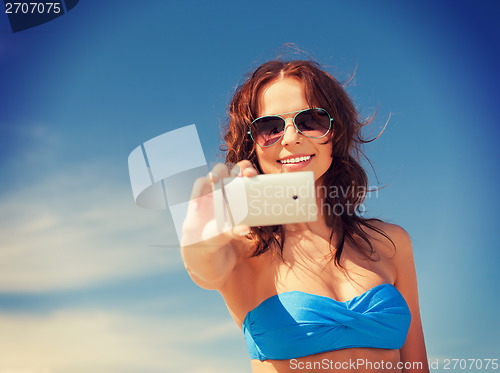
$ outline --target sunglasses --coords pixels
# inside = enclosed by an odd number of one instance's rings
[[[333,120],[330,115],[325,109],[319,108],[311,108],[295,112],[283,113],[282,115],[297,113],[293,118],[293,122],[296,130],[306,137],[313,138],[321,138],[327,135],[331,128],[331,124]],[[274,145],[284,136],[286,124],[286,120],[279,115],[272,115],[257,118],[252,122],[248,133],[256,144],[262,147],[268,147]]]

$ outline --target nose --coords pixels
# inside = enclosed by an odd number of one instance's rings
[[[301,139],[301,134],[296,128],[293,122],[293,118],[289,118],[285,120],[286,125],[285,123],[284,133],[281,142],[282,146],[293,144],[297,144],[300,143]]]

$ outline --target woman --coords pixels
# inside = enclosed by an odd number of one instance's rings
[[[219,290],[233,318],[243,331],[252,361],[253,373],[311,371],[377,371],[428,372],[426,353],[419,311],[416,276],[410,239],[407,233],[398,226],[359,216],[356,212],[364,199],[367,187],[367,177],[359,162],[362,123],[354,106],[341,85],[312,61],[271,61],[260,66],[238,89],[229,106],[229,125],[226,132],[227,163],[238,164],[231,171],[224,165],[217,165],[209,177],[198,179],[194,186],[192,201],[183,228],[183,242],[198,242],[181,247],[184,263],[193,281],[203,288]],[[218,232],[213,220],[214,212],[210,193],[214,182],[228,176],[253,177],[259,174],[314,171],[319,218],[314,222],[265,227],[238,226],[225,232]]]

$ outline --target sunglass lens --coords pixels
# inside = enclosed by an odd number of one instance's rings
[[[297,115],[295,119],[295,122],[299,130],[305,135],[311,137],[322,137],[329,131],[330,127],[330,118],[327,112],[323,109],[311,109],[302,112]]]
[[[263,117],[254,122],[252,126],[252,137],[259,145],[264,146],[269,146],[277,142],[283,134],[283,131],[285,123],[283,119],[279,117]]]

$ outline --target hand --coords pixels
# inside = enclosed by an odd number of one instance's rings
[[[247,225],[239,225],[232,227],[229,225],[220,226],[217,222],[214,209],[214,199],[218,203],[224,204],[220,188],[214,190],[214,186],[223,181],[222,179],[230,176],[237,177],[252,177],[257,175],[258,173],[249,160],[243,160],[238,163],[230,171],[225,164],[217,164],[207,176],[197,179],[194,184],[189,204],[186,218],[183,224],[183,236],[181,240],[181,247],[192,245],[215,248],[219,248],[227,244],[232,240],[236,239],[240,239],[249,233],[250,227]]]

